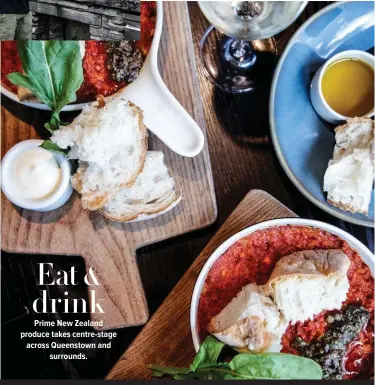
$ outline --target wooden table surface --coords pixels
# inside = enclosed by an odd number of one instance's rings
[[[286,176],[278,162],[270,140],[268,112],[269,88],[243,95],[230,95],[215,89],[205,77],[198,62],[199,79],[205,114],[212,167],[218,206],[218,221],[208,228],[141,249],[138,253],[138,263],[151,315],[154,312],[228,216],[250,189],[262,189],[274,196],[301,217],[312,218],[336,225],[351,233],[373,250],[373,234],[372,230],[350,224],[337,219],[316,208],[298,192]],[[116,338],[112,340],[112,346],[110,350],[103,349],[87,352],[88,360],[75,361],[49,360],[49,353],[46,349],[30,350],[24,348],[24,341],[20,341],[19,336],[20,331],[33,331],[33,316],[25,315],[25,306],[30,307],[30,299],[37,290],[35,270],[38,262],[53,262],[56,268],[67,270],[74,264],[78,272],[79,282],[85,271],[83,261],[77,257],[59,259],[58,257],[13,255],[2,253],[2,297],[3,321],[21,317],[2,325],[2,378],[103,378],[139,332],[141,327],[119,330]],[[279,52],[283,50],[288,40],[302,22],[319,9],[325,6],[328,2],[310,2],[303,14],[291,27],[276,36]],[[208,24],[195,2],[189,2],[189,8],[192,30],[196,53],[199,40]],[[84,285],[68,289],[72,296],[83,297],[87,296],[87,290]],[[66,314],[50,315],[50,319],[69,319]],[[52,288],[50,294],[52,298],[61,296],[57,288]],[[80,317],[70,317],[86,320],[89,316],[85,315]],[[22,370],[19,369],[22,361]]]

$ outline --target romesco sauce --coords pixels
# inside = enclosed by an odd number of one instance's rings
[[[233,244],[212,266],[206,278],[198,305],[198,331],[202,340],[208,335],[207,326],[211,319],[216,315],[236,296],[243,286],[254,282],[260,285],[264,285],[270,276],[276,263],[281,257],[299,250],[330,249],[342,249],[352,262],[348,271],[348,278],[350,286],[344,306],[351,303],[360,304],[370,312],[371,317],[367,327],[361,334],[358,339],[349,344],[344,362],[346,373],[345,378],[370,378],[373,373],[374,335],[374,281],[370,270],[360,257],[345,241],[334,235],[316,228],[301,226],[280,226],[254,232]],[[298,336],[309,342],[320,337],[325,331],[327,327],[325,318],[330,311],[324,311],[306,322],[289,325],[282,339],[282,353],[299,354],[291,347],[292,341]]]
[[[13,72],[22,72],[22,67],[21,62],[18,54],[17,47],[17,41],[1,41],[1,80],[2,84],[6,86],[10,90],[14,93],[17,93],[17,86],[13,85],[7,78],[7,75]]]

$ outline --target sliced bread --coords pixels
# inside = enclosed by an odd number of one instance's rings
[[[278,261],[273,271],[269,280],[265,286],[265,292],[272,297],[277,306],[287,321],[294,323],[298,321],[302,322],[325,310],[339,309],[346,298],[347,293],[349,289],[349,282],[347,276],[347,272],[350,265],[350,261],[346,254],[340,250],[326,249],[328,250],[311,250],[299,251],[283,257]]]
[[[70,148],[68,156],[72,159],[79,159],[79,166],[77,172],[72,178],[73,187],[82,195],[82,206],[90,210],[96,210],[102,207],[123,187],[132,187],[144,166],[147,149],[147,130],[143,123],[142,111],[136,106],[119,95],[104,100],[98,103],[85,107],[80,115],[70,124],[62,127],[53,134],[51,140],[61,148],[65,149]]]
[[[143,171],[139,174],[133,186],[123,188],[117,192],[105,206],[99,211],[105,216],[111,220],[125,222],[140,219],[146,219],[156,214],[159,214],[171,208],[181,200],[180,195],[176,192],[174,182],[164,162],[164,156],[162,152],[151,151],[147,152],[145,164]]]
[[[335,131],[336,144],[334,148],[333,159],[329,161],[327,170],[324,177],[324,183],[323,188],[327,195],[327,199],[328,203],[341,209],[353,213],[360,213],[367,216],[371,198],[374,173],[374,122],[369,118],[356,118],[348,120],[347,124],[337,127]]]

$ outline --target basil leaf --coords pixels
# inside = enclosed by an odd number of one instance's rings
[[[243,376],[247,378],[258,379],[322,379],[322,369],[316,362],[310,359],[294,355],[279,353],[261,353],[259,354],[239,354],[234,357],[230,363],[224,365],[224,367],[233,371],[234,378]],[[229,372],[227,376],[231,376]]]
[[[79,42],[73,41],[37,41],[27,40],[25,41],[18,41],[18,50],[21,60],[24,74],[18,73],[12,73],[8,75],[8,79],[15,85],[26,87],[55,113],[59,113],[64,106],[75,101],[76,101],[76,92],[80,87],[83,81],[83,73],[82,60],[79,47]]]
[[[68,155],[66,154],[70,151],[62,149],[56,144],[50,140],[45,140],[40,146],[41,148],[54,152],[64,155]]]
[[[203,343],[200,348],[193,362],[190,366],[191,371],[195,371],[198,368],[204,367],[215,366],[217,363],[218,358],[225,344],[215,338],[211,336],[208,336]]]
[[[59,113],[55,112],[53,112],[51,116],[51,118],[49,122],[45,123],[44,127],[52,134],[53,134],[53,131],[57,130],[62,123],[61,124]]]
[[[158,377],[165,375],[169,375],[176,380],[227,380],[231,379],[236,380],[277,379],[322,379],[322,369],[316,362],[310,359],[294,355],[279,353],[241,354],[236,355],[229,363],[223,363],[217,362],[219,356],[224,346],[225,345],[210,335],[203,343],[193,362],[189,368],[163,367],[152,365],[149,366],[153,371],[153,376]]]

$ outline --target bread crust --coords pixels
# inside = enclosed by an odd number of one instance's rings
[[[145,210],[140,213],[132,215],[115,215],[110,213],[103,208],[99,210],[99,213],[108,219],[112,221],[119,222],[127,222],[136,220],[142,217],[144,219],[151,219],[154,215],[159,214],[163,214],[171,209],[181,201],[182,197],[180,194],[176,194],[176,197],[162,206],[152,209]]]
[[[375,125],[374,121],[371,118],[367,117],[355,117],[353,118],[348,118],[346,123],[337,127],[334,129],[335,133],[339,133],[346,130],[352,123],[372,123],[373,128]]]
[[[329,204],[342,210],[347,211],[353,214],[359,213],[360,214],[367,216],[368,214],[368,210],[363,211],[349,204],[342,204],[344,203],[334,201],[330,199],[326,199]]]
[[[283,281],[291,277],[313,277],[317,275],[335,276],[340,277],[345,276],[350,265],[350,261],[346,254],[342,250],[330,249],[324,250],[310,250],[298,251],[283,257],[278,261],[265,287],[265,290],[268,295],[272,295],[274,286],[279,282]]]
[[[85,164],[87,162],[82,162],[76,173],[71,180],[74,189],[82,195],[81,200],[82,207],[91,211],[99,210],[101,208],[121,189],[133,186],[139,174],[143,171],[145,163],[148,146],[148,132],[143,120],[143,111],[132,102],[128,101],[128,103],[136,112],[138,119],[140,132],[142,136],[141,141],[141,146],[142,150],[139,162],[139,167],[133,174],[130,179],[119,185],[116,189],[109,191],[92,191],[82,194],[82,181],[81,177],[83,173]],[[105,104],[99,103],[98,108],[103,108]]]

